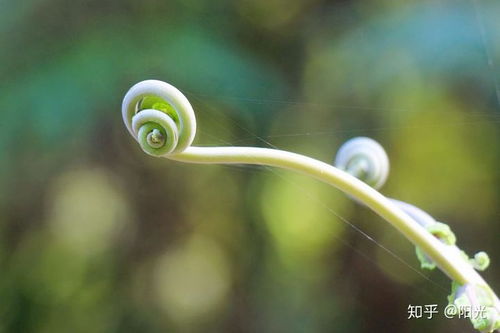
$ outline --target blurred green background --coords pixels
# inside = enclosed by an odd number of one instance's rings
[[[500,293],[500,76],[500,2],[491,0],[392,1],[263,0],[171,1],[150,0],[2,0],[0,8],[0,332],[424,332],[473,332],[468,320],[446,320],[442,314],[451,283],[440,271],[419,273],[413,246],[380,218],[324,184],[289,172],[258,167],[189,165],[146,156],[125,129],[120,116],[121,100],[128,88],[140,80],[155,78],[172,83],[184,92],[195,108],[198,121],[197,145],[272,145],[330,162],[343,141],[358,135],[374,137],[386,148],[391,160],[391,175],[382,193],[418,205],[457,232],[459,245],[471,254],[483,249],[489,253],[493,263],[483,276]],[[438,304],[440,313],[432,319],[408,320],[408,305]],[[350,226],[350,222],[374,238],[374,243]]]

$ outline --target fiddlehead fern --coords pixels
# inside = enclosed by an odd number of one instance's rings
[[[356,137],[343,144],[337,153],[334,163],[336,167],[346,171],[352,175],[368,184],[376,189],[380,189],[386,182],[389,172],[389,161],[386,152],[380,144],[374,140],[366,137]]]
[[[472,261],[465,259],[463,253],[455,245],[444,242],[432,232],[436,222],[426,213],[411,205],[387,198],[369,185],[381,187],[387,178],[389,167],[388,159],[382,147],[371,139],[364,138],[353,141],[342,150],[338,159],[338,168],[317,160],[302,155],[275,149],[248,147],[197,147],[191,146],[195,136],[196,122],[193,109],[185,96],[173,86],[160,81],[150,80],[138,83],[127,92],[122,105],[122,115],[126,127],[147,154],[190,163],[247,164],[267,165],[296,171],[315,178],[336,187],[374,211],[391,224],[424,253],[426,258],[451,278],[456,286],[460,286],[480,294],[479,303],[488,307],[488,317],[484,322],[472,322],[477,329],[491,331],[500,327],[500,300],[474,268],[484,268],[490,260],[485,255],[479,254]],[[458,297],[450,297],[454,303],[462,302],[463,294]],[[477,301],[477,297],[469,301],[472,305]],[[466,295],[475,295],[472,291]]]
[[[124,122],[132,136],[138,141],[141,147],[147,154],[160,157],[183,151],[192,144],[196,130],[196,120],[193,109],[185,96],[176,88],[164,82],[155,80],[147,80],[134,85],[125,96],[122,106],[122,114]]]

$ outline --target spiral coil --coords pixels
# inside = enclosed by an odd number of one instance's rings
[[[334,165],[360,179],[376,189],[381,188],[386,181],[389,173],[389,160],[385,151],[381,145],[373,139],[366,137],[356,137],[344,143],[336,154]]]
[[[147,80],[135,84],[125,95],[122,106],[122,112],[123,120],[129,132],[138,142],[143,150],[150,155],[160,157],[165,157],[169,155],[182,152],[192,144],[196,131],[196,121],[193,109],[186,97],[175,87],[167,83],[156,80]]]

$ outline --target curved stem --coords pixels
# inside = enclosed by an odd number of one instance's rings
[[[292,170],[302,173],[334,186],[357,199],[390,223],[415,245],[420,247],[451,279],[462,285],[469,283],[487,286],[487,284],[471,265],[464,261],[454,249],[441,242],[427,231],[393,202],[377,191],[363,182],[345,172],[326,163],[298,154],[275,149],[247,147],[190,147],[181,153],[165,156],[170,159],[185,162],[215,164],[245,164],[264,165]]]
[[[364,143],[371,142],[367,153],[380,167],[377,173],[368,177],[366,162],[359,161],[349,166],[345,165],[346,172],[320,161],[302,155],[275,149],[247,147],[191,147],[196,131],[196,121],[193,109],[186,97],[176,88],[164,82],[153,80],[146,80],[134,85],[126,94],[122,104],[122,117],[129,131],[147,154],[179,161],[194,163],[223,164],[250,164],[272,166],[296,171],[315,178],[336,187],[374,211],[391,224],[416,246],[419,258],[425,255],[425,261],[429,259],[454,281],[449,301],[459,304],[476,301],[463,299],[463,290],[468,291],[472,296],[481,298],[481,305],[487,306],[488,318],[470,319],[476,329],[490,331],[500,327],[500,301],[488,285],[477,272],[459,248],[453,245],[454,241],[437,238],[429,228],[441,226],[430,216],[416,207],[399,201],[389,199],[356,177],[367,178],[367,182],[372,183],[378,188],[385,180],[389,168],[387,156],[379,144],[364,138]],[[350,150],[344,147],[344,153],[349,155],[355,143],[351,142]],[[338,153],[337,158],[345,155]],[[361,144],[358,138],[356,145]],[[451,237],[451,230],[447,235]]]

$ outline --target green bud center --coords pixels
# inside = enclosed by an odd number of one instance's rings
[[[158,148],[162,147],[165,143],[165,138],[164,136],[159,129],[153,129],[147,136],[147,141],[150,146],[154,148]]]

